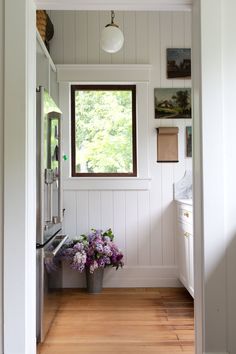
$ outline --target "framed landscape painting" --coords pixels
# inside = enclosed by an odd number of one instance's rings
[[[191,118],[191,88],[154,88],[155,114],[155,119],[186,119]]]
[[[189,48],[167,48],[167,78],[172,79],[190,79],[191,77],[191,49]]]
[[[191,126],[187,126],[186,129],[186,157],[192,157],[192,128]]]

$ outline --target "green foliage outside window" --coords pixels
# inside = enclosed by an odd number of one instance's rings
[[[132,90],[89,90],[75,90],[75,134],[76,156],[76,173],[106,173],[110,174],[129,173],[133,173],[133,140],[132,101]]]

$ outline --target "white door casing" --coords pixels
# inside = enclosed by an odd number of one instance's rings
[[[4,87],[5,91],[4,148],[4,354],[36,354],[35,307],[35,292],[36,272],[35,268],[36,250],[35,244],[36,216],[36,210],[35,195],[36,191],[35,162],[36,151],[35,146],[35,108],[36,86],[36,47],[35,24],[35,5],[33,0],[6,0],[5,5],[5,82]]]

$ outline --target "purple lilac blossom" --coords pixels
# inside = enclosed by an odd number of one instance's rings
[[[98,266],[104,268],[106,264],[104,258],[100,258],[99,260],[98,258]]]
[[[105,242],[110,243],[111,241],[110,237],[109,236],[105,236],[103,237],[104,241]]]
[[[103,251],[105,255],[110,256],[112,255],[112,251],[110,247],[111,246],[106,245],[106,247],[105,245]]]
[[[96,243],[96,247],[95,248],[97,252],[102,253],[103,253],[104,249],[103,251],[103,245],[100,243]]]
[[[91,264],[89,270],[90,268],[90,273],[92,273],[98,268],[98,264],[97,261],[93,260],[95,261]]]
[[[92,274],[98,267],[114,266],[117,269],[123,266],[123,260],[122,262],[123,255],[122,253],[107,234],[107,232],[113,233],[110,229],[103,233],[107,235],[103,236],[102,230],[95,230],[93,229],[88,236],[82,235],[73,240],[65,245],[65,249],[60,253],[60,257],[70,264],[72,269],[82,272],[84,268],[88,268]]]
[[[85,251],[82,251],[78,252],[74,255],[73,262],[74,263],[81,264],[85,264],[86,262],[86,253]]]
[[[84,249],[84,245],[81,243],[79,242],[75,244],[73,248],[77,251],[82,251]]]

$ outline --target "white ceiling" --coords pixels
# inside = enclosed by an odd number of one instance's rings
[[[191,11],[192,0],[35,0],[37,8],[41,9],[52,10],[104,10],[143,11]]]

